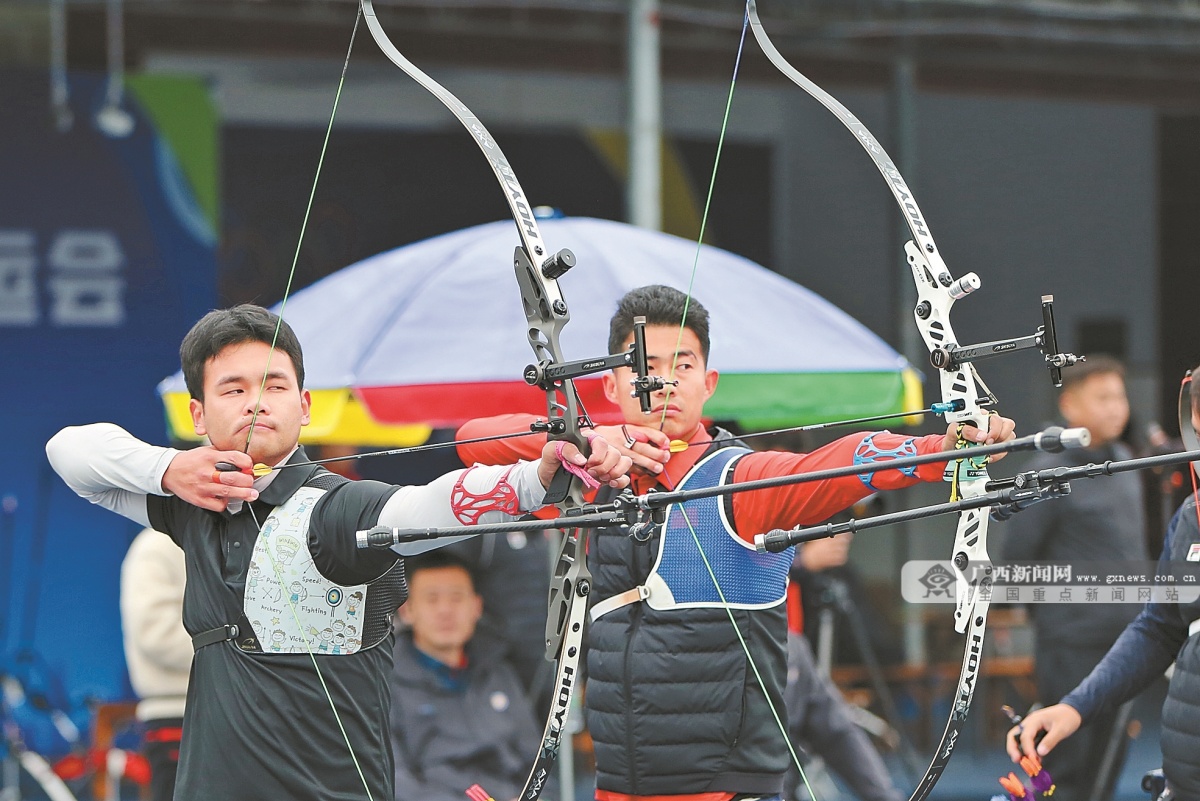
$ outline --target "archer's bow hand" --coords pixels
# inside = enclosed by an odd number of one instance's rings
[[[231,501],[252,501],[258,498],[258,492],[253,487],[253,461],[248,455],[239,451],[219,451],[211,447],[199,447],[176,454],[162,477],[162,489],[195,506],[213,511],[224,511]]]
[[[1060,703],[1055,705],[1037,710],[1026,716],[1019,725],[1011,728],[1006,739],[1006,749],[1013,762],[1019,762],[1023,756],[1041,757],[1049,753],[1055,746],[1078,730],[1082,723],[1081,714],[1068,704]]]
[[[662,472],[665,464],[670,458],[670,439],[667,435],[655,428],[630,424],[614,426],[597,426],[594,430],[610,447],[631,458],[633,467],[646,474],[656,475]]]
[[[548,487],[561,466],[582,477],[586,474],[585,482],[595,487],[605,484],[611,487],[620,489],[629,485],[629,474],[633,460],[608,444],[602,437],[594,434],[589,437],[590,453],[586,458],[574,444],[561,440],[547,442],[542,451],[542,457],[538,469],[538,475],[544,487]]]
[[[984,432],[969,423],[962,427],[962,438],[973,444],[992,444],[1009,441],[1015,439],[1015,422],[1011,419],[992,413],[988,418],[988,430]],[[951,451],[956,449],[959,427],[955,422],[948,426],[942,450]],[[1004,457],[1004,452],[990,456],[993,462]]]

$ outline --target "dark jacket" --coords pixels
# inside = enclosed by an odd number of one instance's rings
[[[1168,782],[1180,801],[1200,801],[1200,635],[1189,635],[1189,625],[1200,617],[1200,599],[1193,598],[1200,583],[1185,581],[1180,584],[1178,601],[1151,601],[1126,629],[1104,658],[1083,683],[1064,698],[1063,702],[1075,707],[1086,722],[1098,712],[1114,708],[1135,695],[1159,677],[1174,659],[1175,665],[1162,715],[1163,770]],[[1169,524],[1157,572],[1164,575],[1191,567],[1194,575],[1200,571],[1200,524],[1194,497],[1184,502]]]
[[[789,763],[788,752],[726,609],[708,608],[656,611],[642,603],[635,603],[606,614],[589,626],[587,706],[588,724],[596,752],[598,789],[637,795],[676,794],[722,791],[772,795],[781,791],[783,775]],[[589,558],[594,579],[592,601],[599,601],[642,584],[651,571],[658,549],[658,534],[643,546],[635,543],[621,528],[598,530]],[[786,612],[783,604],[764,610],[733,609],[732,613],[763,678],[775,709],[782,710],[786,670]],[[713,448],[736,444],[727,432],[719,432]]]
[[[494,799],[512,799],[520,792],[539,747],[539,734],[530,705],[515,672],[504,662],[468,648],[468,668],[453,676],[414,647],[410,632],[397,636],[392,684],[391,730],[395,761],[396,801],[463,801],[465,789],[478,782]]]
[[[1145,520],[1141,475],[1131,472],[1095,480],[1072,481],[1070,495],[1048,502],[1039,503],[1021,512],[1008,524],[999,554],[1004,561],[1039,561],[1071,563],[1079,570],[1088,562],[1128,563],[1132,568],[1151,561],[1146,547]],[[1080,646],[1109,647],[1140,610],[1135,603],[1040,603],[1031,605],[1039,650]],[[1024,466],[1028,471],[1130,458],[1129,450],[1118,442],[1104,448],[1068,451],[1057,454],[1038,454]]]

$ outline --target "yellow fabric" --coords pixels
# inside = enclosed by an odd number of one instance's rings
[[[375,422],[350,389],[312,390],[311,423],[301,431],[300,444],[335,444],[371,447],[408,447],[425,443],[433,432],[429,425],[388,425]],[[163,400],[170,436],[181,441],[196,442],[202,440],[194,431],[189,406],[190,398],[186,392],[164,393]]]

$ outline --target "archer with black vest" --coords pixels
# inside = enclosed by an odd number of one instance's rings
[[[574,446],[549,442],[536,462],[452,472],[427,485],[400,487],[373,481],[350,481],[309,462],[298,442],[301,428],[309,423],[310,395],[305,389],[301,346],[289,325],[262,307],[246,305],[206,314],[185,337],[180,350],[195,431],[212,445],[183,451],[147,444],[108,422],[63,429],[46,444],[49,461],[67,484],[85,499],[168,534],[185,553],[187,575],[182,618],[196,649],[188,692],[175,799],[367,799],[392,801],[393,760],[389,737],[389,676],[393,658],[392,613],[407,595],[402,556],[422,549],[359,550],[355,532],[376,526],[463,526],[512,518],[541,506],[549,480],[567,462],[611,487],[624,486],[630,460],[597,440],[587,459]]]
[[[782,719],[787,667],[785,590],[793,553],[757,554],[753,545],[754,534],[819,522],[875,491],[942,479],[944,463],[696,500],[668,509],[664,525],[644,543],[635,542],[624,529],[600,529],[589,552],[593,577],[588,644],[586,710],[595,750],[598,801],[635,801],[668,795],[674,801],[767,798],[780,794],[789,761],[789,744],[773,720],[772,707]],[[609,353],[626,350],[633,340],[634,317],[646,316],[646,346],[651,372],[678,383],[655,393],[649,415],[629,393],[630,370],[624,367],[602,377],[606,396],[619,406],[627,425],[597,427],[596,432],[634,460],[635,490],[691,489],[953,449],[957,434],[905,437],[885,432],[852,434],[811,453],[751,452],[727,432],[702,425],[704,404],[717,387],[718,374],[709,368],[709,320],[703,305],[672,288],[652,285],[633,290],[623,298],[610,324]],[[540,450],[542,440],[529,437],[458,447],[465,463],[497,464]],[[470,423],[458,432],[464,438],[515,430],[529,420],[520,414]],[[988,433],[969,428],[965,434],[975,443],[1012,439],[1013,421],[993,415]]]
[[[1151,600],[1126,628],[1092,672],[1057,704],[1033,712],[1009,732],[1006,742],[1009,757],[1018,762],[1023,754],[1046,755],[1084,725],[1109,714],[1157,680],[1174,663],[1162,715],[1163,772],[1173,801],[1200,801],[1200,635],[1200,599],[1186,600],[1181,586],[1179,602]],[[1200,563],[1200,509],[1197,505],[1196,463],[1192,463],[1193,492],[1178,509],[1168,524],[1156,574],[1171,575],[1172,563]],[[1190,391],[1192,371],[1185,380],[1181,400],[1181,432],[1189,450],[1196,449],[1200,426],[1200,394]],[[1187,431],[1189,413],[1191,431]]]

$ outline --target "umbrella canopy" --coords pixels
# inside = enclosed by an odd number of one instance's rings
[[[516,237],[511,220],[471,227],[375,255],[326,277],[288,299],[284,315],[304,345],[308,387],[321,395],[314,400],[315,415],[325,398],[377,430],[360,445],[405,439],[386,435],[393,426],[454,427],[471,418],[515,411],[545,413],[544,394],[522,381],[522,369],[533,360],[512,266]],[[555,218],[540,221],[543,238],[554,248],[568,247],[576,253],[579,265],[558,280],[573,315],[561,334],[565,359],[580,359],[605,353],[610,317],[624,292],[646,284],[666,284],[690,292],[711,312],[711,366],[722,373],[717,391],[705,408],[712,419],[735,420],[752,429],[902,411],[920,403],[919,378],[900,355],[867,328],[814,293],[745,258],[711,246],[697,247],[695,242],[617,222],[587,218]],[[604,399],[597,376],[577,381],[583,404],[596,422],[618,421],[617,410]],[[160,384],[177,436],[190,433],[181,374]],[[333,418],[317,419],[307,441],[351,441]]]

